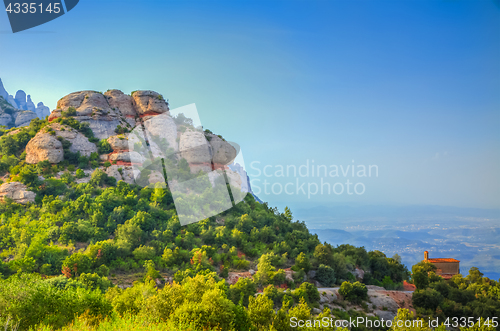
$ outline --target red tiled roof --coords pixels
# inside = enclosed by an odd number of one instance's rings
[[[429,261],[427,262],[434,263],[451,262],[459,262],[461,261],[451,258],[432,258],[427,260]]]
[[[438,274],[439,276],[446,280],[447,280],[451,279],[454,275],[455,274]]]

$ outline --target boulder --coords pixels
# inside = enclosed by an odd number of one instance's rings
[[[186,159],[188,163],[204,163],[211,164],[212,160],[209,145],[203,133],[196,131],[186,131],[181,135],[179,145],[179,149],[182,158]]]
[[[107,111],[111,109],[104,95],[98,92],[92,91],[78,91],[80,92],[75,92],[68,95],[59,100],[57,104],[57,108],[63,111],[67,111],[71,107],[75,108],[78,116],[86,116],[90,115],[95,111]]]
[[[62,125],[58,123],[53,123],[49,125],[56,133],[56,136],[59,136],[71,142],[70,151],[74,153],[80,152],[80,154],[89,157],[93,152],[97,152],[97,148],[95,144],[90,142],[86,136],[79,132],[68,126]]]
[[[43,132],[39,132],[36,136],[29,141],[26,147],[26,162],[33,164],[37,163],[41,161],[47,160],[51,163],[60,163],[63,159],[63,151],[62,144],[55,136],[48,133]]]
[[[5,198],[9,198],[13,200],[17,203],[25,204],[31,202],[35,201],[36,194],[28,190],[26,185],[19,182],[8,182],[10,183],[5,183],[0,186],[0,201],[4,201]]]
[[[365,274],[364,270],[360,269],[361,268],[356,267],[354,271],[351,273],[355,276],[356,280],[361,281],[362,281],[364,277],[364,272]]]
[[[15,126],[18,127],[22,126],[26,126],[30,124],[31,120],[37,118],[37,114],[31,111],[21,111],[23,112],[19,112],[15,120]]]
[[[209,136],[209,143],[211,147],[211,151],[212,157],[214,163],[219,164],[227,165],[233,162],[237,155],[237,152],[235,148],[227,142],[215,135],[211,134]]]
[[[131,152],[127,151],[121,151],[119,152],[115,152],[109,155],[109,156],[108,160],[113,161],[118,161],[129,162],[140,163],[144,162],[144,158],[139,153],[132,151]]]
[[[108,142],[111,146],[114,151],[127,150],[129,149],[128,140],[126,136],[124,135],[114,135],[116,136],[112,136],[107,139]]]
[[[134,102],[132,97],[126,94],[119,90],[113,89],[114,90],[109,90],[104,94],[108,101],[110,107],[118,109],[123,115],[128,116],[134,116],[137,114],[134,106]]]
[[[133,92],[132,97],[134,101],[136,111],[140,115],[144,115],[152,113],[162,114],[163,113],[168,113],[169,109],[168,105],[162,96],[158,93],[153,91],[146,90],[144,91],[137,91]]]
[[[122,180],[122,177],[120,171],[117,169],[121,168],[120,166],[116,165],[110,165],[105,171],[107,175],[112,177],[116,178],[117,181]]]

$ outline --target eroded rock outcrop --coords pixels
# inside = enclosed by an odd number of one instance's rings
[[[15,125],[16,127],[25,126],[29,125],[32,120],[38,117],[35,112],[30,111],[26,110],[28,111],[23,111],[18,113],[16,118],[15,119]]]
[[[11,182],[0,185],[0,201],[4,201],[6,197],[7,198],[11,199],[18,203],[24,204],[35,201],[36,194],[33,192],[28,190],[26,185],[19,182]]]
[[[57,104],[57,109],[53,111],[49,117],[49,121],[62,116],[62,112],[68,112],[70,108],[75,110],[76,112],[70,115],[80,122],[87,122],[94,134],[94,136],[100,139],[105,139],[114,134],[115,134],[115,130],[120,123],[126,124],[125,117],[121,118],[119,111],[111,108],[109,105],[107,100],[103,94],[93,91],[80,91],[68,95],[59,100]]]
[[[26,147],[26,162],[33,164],[37,163],[41,161],[47,160],[51,163],[60,163],[63,159],[63,150],[62,143],[53,135],[44,131],[40,131],[36,136],[29,141]]]
[[[111,166],[107,168],[105,172],[110,176],[114,177],[117,181],[122,180],[127,183],[130,184],[134,184],[134,171],[132,167],[128,166],[111,165]]]
[[[80,154],[88,157],[92,153],[97,152],[97,148],[95,144],[90,142],[86,136],[79,132],[68,126],[62,125],[58,123],[51,123],[48,127],[54,129],[56,137],[61,137],[67,140],[71,143],[70,151],[74,153],[80,152]]]
[[[162,95],[156,92],[148,90],[143,91],[137,91],[133,92],[132,96],[134,101],[137,114],[144,116],[145,115],[150,115],[166,113],[169,111],[168,105]]]

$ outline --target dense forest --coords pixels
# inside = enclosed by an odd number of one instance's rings
[[[46,129],[48,121],[35,119],[26,128],[0,131],[0,171],[5,181],[20,181],[36,194],[36,202],[23,205],[6,198],[0,206],[0,324],[7,330],[92,330],[322,330],[330,330],[336,327],[317,326],[308,328],[292,328],[289,323],[292,317],[305,320],[326,317],[339,320],[369,315],[366,285],[382,286],[388,289],[401,289],[403,280],[414,281],[418,289],[412,297],[420,317],[450,317],[459,316],[492,317],[499,315],[500,289],[498,282],[486,279],[475,269],[466,278],[457,276],[448,282],[433,274],[432,266],[418,265],[413,271],[413,277],[397,256],[387,257],[381,252],[348,245],[333,246],[319,241],[302,222],[294,220],[292,213],[287,207],[283,212],[256,201],[251,194],[231,209],[197,223],[180,226],[169,188],[132,186],[107,175],[104,170],[111,163],[100,161],[99,154],[110,152],[106,140],[97,140],[86,125],[62,116],[56,120],[81,132],[97,145],[99,152],[87,157],[70,152],[64,141],[64,161],[55,165],[45,162],[26,164],[24,147],[38,131]],[[319,307],[318,283],[325,287],[340,286],[340,292],[346,300],[362,305],[365,311],[324,309],[320,314],[312,312]],[[241,278],[233,285],[227,283],[228,272],[254,272],[253,278]],[[395,320],[409,320],[418,318],[401,309]],[[117,286],[125,279],[133,281],[133,287]],[[356,275],[356,268],[365,271],[361,280]]]

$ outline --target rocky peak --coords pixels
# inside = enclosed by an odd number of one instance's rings
[[[7,99],[9,94],[7,92],[4,87],[1,78],[0,81],[0,97],[3,97],[6,101]]]
[[[21,90],[16,91],[15,100],[19,109],[26,110],[27,110],[27,102],[26,104],[27,97],[25,92]]]
[[[50,109],[40,102],[36,108],[29,94],[28,96],[23,90],[16,91],[15,97],[9,94],[5,89],[0,78],[0,96],[4,99],[8,106],[9,107],[0,107],[0,124],[8,127],[9,128],[16,126],[17,127],[28,125],[31,120],[37,117],[42,119],[49,115],[50,115]]]

